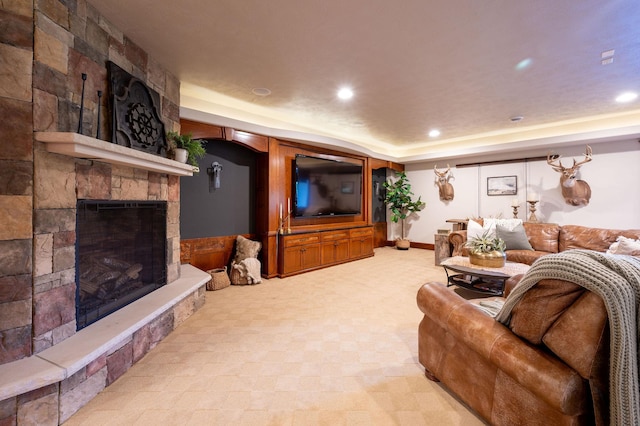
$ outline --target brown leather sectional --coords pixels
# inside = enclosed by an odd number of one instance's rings
[[[589,424],[607,425],[609,421],[609,332],[607,312],[601,298],[578,285],[560,280],[542,280],[528,292],[514,309],[509,328],[499,323],[442,283],[428,282],[417,293],[417,303],[424,316],[419,326],[419,359],[428,378],[439,381],[485,420],[494,425],[577,425]],[[640,238],[640,230],[621,231],[566,225],[524,223],[525,229],[535,251],[507,253],[508,259],[530,264],[544,254],[576,248],[604,251],[621,235],[635,239]],[[457,231],[449,238],[454,245],[454,255],[463,255],[462,246],[457,240],[458,236],[466,238],[466,231]],[[505,297],[523,276],[519,275],[508,280]]]
[[[506,250],[507,260],[531,265],[537,259],[545,254],[561,252],[570,249],[586,249],[604,252],[615,242],[618,236],[636,239],[640,238],[640,230],[622,230],[594,228],[576,225],[561,225],[549,223],[538,223],[524,222],[523,226],[534,251],[528,250]],[[468,251],[464,246],[467,239],[467,230],[461,230],[449,233],[449,241],[452,246],[452,256],[468,256]]]

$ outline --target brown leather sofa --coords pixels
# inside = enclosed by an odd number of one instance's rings
[[[419,359],[429,379],[438,380],[488,422],[495,425],[577,425],[588,424],[607,425],[609,421],[609,332],[607,312],[601,298],[580,286],[561,280],[542,280],[524,296],[514,309],[509,327],[505,327],[475,306],[476,301],[465,299],[441,283],[427,283],[417,293],[417,303],[424,316],[419,326]],[[587,249],[605,252],[619,235],[635,239],[640,238],[640,230],[615,230],[591,228],[580,226],[524,222],[525,231],[534,250],[507,250],[507,260],[531,264],[540,256],[572,249]],[[449,235],[454,255],[465,255],[466,231],[456,231]],[[506,282],[505,297],[523,276],[519,274]]]
[[[640,238],[640,230],[621,230],[594,228],[576,225],[561,225],[549,223],[538,223],[524,222],[523,226],[530,243],[534,250],[506,250],[507,260],[531,265],[537,259],[546,254],[560,252],[571,249],[586,249],[604,252],[615,242],[618,236],[636,239]],[[449,233],[449,241],[452,247],[452,256],[468,256],[468,251],[464,246],[467,240],[467,230],[461,230]]]
[[[609,420],[608,381],[609,333],[607,313],[602,298],[577,285],[560,280],[542,280],[529,291],[513,311],[509,329],[442,284],[433,282],[425,284],[418,292],[417,303],[424,315],[419,327],[419,359],[428,378],[440,381],[480,416],[493,425],[577,425],[588,424],[607,425]],[[509,287],[522,276],[510,279]]]

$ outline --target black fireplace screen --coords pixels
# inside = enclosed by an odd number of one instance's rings
[[[166,202],[146,201],[130,202],[78,200],[76,230],[76,311],[77,329],[79,330],[166,284]]]

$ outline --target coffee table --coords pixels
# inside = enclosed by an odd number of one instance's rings
[[[470,263],[468,257],[460,256],[455,256],[444,260],[440,263],[444,268],[447,275],[447,286],[455,285],[469,290],[496,296],[502,296],[504,292],[504,287],[506,280],[515,275],[519,274],[526,273],[530,267],[529,265],[513,262],[506,262],[504,267],[498,268],[481,267]]]

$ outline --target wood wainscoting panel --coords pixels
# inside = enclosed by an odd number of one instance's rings
[[[180,257],[181,263],[188,263],[200,269],[205,271],[216,268],[221,268],[226,266],[230,266],[231,260],[235,253],[235,245],[236,235],[231,236],[211,237],[181,240],[180,245],[181,253]],[[254,239],[252,235],[242,235],[247,238]]]

